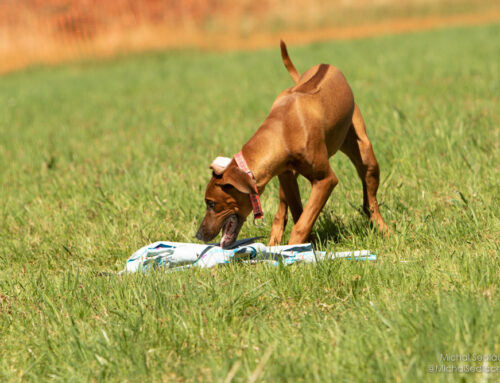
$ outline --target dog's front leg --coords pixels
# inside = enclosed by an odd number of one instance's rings
[[[279,191],[280,200],[277,212],[274,218],[269,241],[269,246],[276,246],[280,245],[287,222],[288,216],[288,206],[281,181]]]
[[[280,185],[282,186],[285,193],[286,199],[293,217],[294,223],[297,223],[303,211],[303,209],[300,195],[300,191],[298,186],[297,179],[298,173],[290,171],[286,171],[279,176]]]
[[[287,211],[289,205],[294,222],[297,223],[303,211],[297,179],[298,174],[291,171],[287,171],[279,175],[280,191],[280,204],[274,219],[270,237],[269,246],[280,245],[287,222]]]
[[[313,225],[327,201],[331,193],[338,182],[338,179],[332,169],[328,165],[328,173],[323,178],[312,178],[312,189],[310,197],[302,214],[292,230],[289,244],[298,244],[307,242],[312,230]]]

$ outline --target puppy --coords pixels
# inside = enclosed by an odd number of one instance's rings
[[[313,225],[338,181],[328,159],[339,150],[346,154],[356,168],[363,187],[363,208],[373,224],[382,231],[389,231],[380,213],[376,196],[379,183],[379,167],[365,129],[365,125],[359,109],[355,103],[352,91],[341,71],[333,66],[325,64],[316,65],[300,75],[289,58],[285,43],[281,40],[281,53],[284,64],[296,85],[281,92],[272,105],[270,113],[257,131],[232,159],[218,157],[211,165],[212,176],[205,193],[206,214],[196,235],[198,239],[207,242],[215,238],[222,229],[220,247],[228,247],[235,241],[243,224],[250,213],[254,211],[254,220],[263,216],[259,197],[264,191],[266,185],[273,177],[278,176],[280,187],[280,203],[273,222],[269,245],[280,245],[287,220],[287,213],[289,207],[295,224],[291,233],[289,244],[308,242]],[[299,174],[311,181],[312,189],[307,205],[303,208],[296,178]]]

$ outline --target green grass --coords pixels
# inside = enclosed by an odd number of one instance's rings
[[[223,381],[234,366],[234,381],[246,381],[252,376],[263,381],[410,382],[439,381],[500,381],[500,373],[428,373],[429,365],[461,365],[440,360],[440,354],[500,354],[500,243],[500,163],[499,96],[500,28],[499,24],[297,47],[289,40],[290,55],[300,71],[322,61],[341,67],[349,80],[364,116],[383,175],[378,197],[393,235],[386,239],[372,230],[358,210],[362,201],[361,185],[350,162],[340,153],[331,161],[340,181],[315,227],[320,248],[334,250],[370,248],[380,254],[377,262],[336,261],[288,267],[233,266],[211,270],[100,277],[99,272],[120,271],[131,252],[157,239],[191,242],[203,214],[203,193],[210,174],[207,166],[216,155],[234,155],[263,121],[276,94],[292,83],[280,60],[278,47],[266,51],[213,54],[185,51],[134,56],[101,63],[90,62],[49,68],[39,67],[0,78],[0,242],[0,381]],[[268,224],[262,229],[246,224],[240,236],[268,235],[277,203],[277,183],[272,181],[262,199]],[[308,198],[309,186],[301,180],[303,199]],[[488,367],[500,368],[500,362],[490,361]],[[482,361],[461,363],[481,367]]]

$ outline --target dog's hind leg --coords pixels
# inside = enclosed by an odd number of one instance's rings
[[[367,214],[374,225],[380,230],[386,232],[390,232],[380,213],[376,195],[379,184],[379,166],[373,151],[371,143],[367,136],[364,121],[357,105],[355,105],[351,126],[343,143],[340,150],[348,156],[355,166],[363,186],[363,211]]]

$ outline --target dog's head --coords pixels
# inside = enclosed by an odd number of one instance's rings
[[[205,194],[206,213],[195,237],[205,242],[213,240],[222,229],[222,234],[220,246],[224,248],[230,245],[236,240],[240,230],[247,217],[252,211],[252,206],[249,195],[254,192],[253,181],[248,174],[239,168],[234,160],[224,159],[219,157],[209,166],[212,170],[212,177],[207,187]]]

